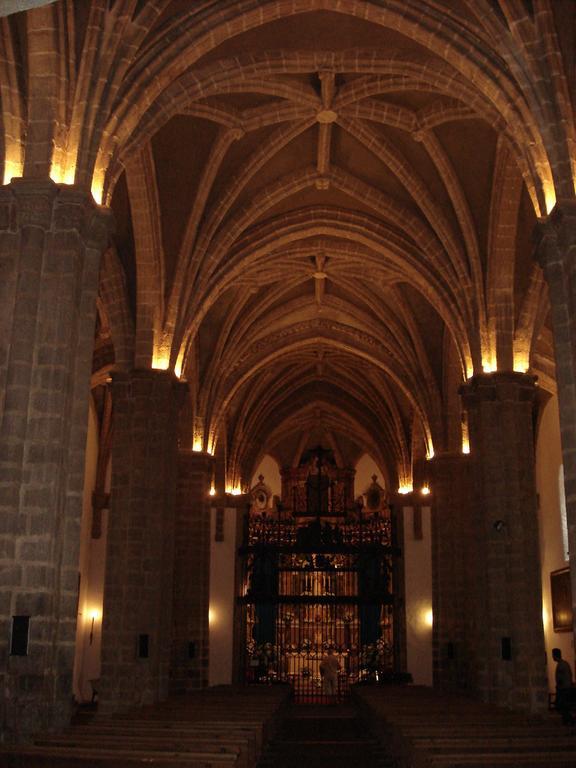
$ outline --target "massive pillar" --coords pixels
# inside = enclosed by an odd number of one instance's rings
[[[433,493],[432,516],[432,561],[433,583],[433,669],[435,686],[448,690],[466,689],[472,686],[469,667],[471,653],[468,628],[470,609],[469,604],[468,551],[475,543],[471,536],[471,487],[470,456],[460,453],[436,455],[429,463]]]
[[[543,269],[549,290],[555,352],[556,376],[560,416],[561,436],[565,483],[569,547],[570,553],[576,553],[576,202],[571,200],[558,203],[547,220],[539,224],[538,236],[539,240],[536,255]],[[576,632],[576,559],[571,556],[571,573],[574,627]]]
[[[468,596],[471,615],[471,670],[475,685],[484,700],[500,705],[534,710],[544,706],[546,689],[537,506],[534,465],[533,408],[536,378],[523,373],[503,373],[476,375],[461,391],[464,405],[468,413],[474,493],[470,534],[474,541],[468,552]]]
[[[26,739],[31,732],[64,725],[70,714],[78,584],[79,541],[89,390],[100,255],[107,244],[110,215],[96,206],[89,195],[73,187],[59,186],[49,181],[14,179],[11,184],[0,189],[0,567],[0,670],[1,678],[0,717],[5,740]]]
[[[170,687],[173,692],[182,693],[207,686],[209,667],[209,632],[208,623],[210,580],[210,519],[211,509],[209,493],[213,468],[213,458],[207,454],[180,450],[178,460],[178,479],[174,581],[172,663]]]
[[[178,414],[183,401],[185,387],[169,371],[137,370],[130,373],[114,373],[112,379],[113,419],[112,473],[102,637],[102,678],[99,685],[99,700],[103,708],[110,710],[159,701],[167,696],[170,663],[175,523],[175,504],[178,450]]]

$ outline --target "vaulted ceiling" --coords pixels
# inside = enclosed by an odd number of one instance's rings
[[[353,463],[364,451],[374,456],[390,486],[411,483],[413,463],[436,451],[461,449],[462,435],[458,385],[472,374],[492,370],[533,370],[545,390],[555,388],[546,285],[532,255],[532,231],[558,197],[573,195],[573,115],[569,95],[573,80],[575,3],[540,0],[251,0],[59,2],[50,7],[66,35],[62,54],[76,74],[63,108],[71,137],[80,132],[74,174],[77,183],[93,182],[94,193],[113,209],[117,221],[113,252],[105,263],[124,274],[135,333],[134,365],[170,367],[191,383],[190,422],[195,447],[225,452],[231,482],[246,481],[266,451],[283,464],[294,464],[303,449],[321,441],[335,449],[344,463]],[[21,14],[5,20],[20,51],[30,35]],[[107,332],[106,301],[101,301],[101,340]],[[89,94],[95,114],[86,116],[82,94]]]

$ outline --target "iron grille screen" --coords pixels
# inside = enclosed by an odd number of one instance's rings
[[[243,560],[242,594],[239,599],[242,620],[244,680],[250,683],[272,683],[278,681],[291,683],[297,701],[312,703],[346,697],[351,684],[364,679],[385,677],[394,673],[394,560],[396,551],[392,544],[392,527],[390,518],[381,517],[347,524],[322,523],[319,518],[300,525],[292,520],[272,520],[263,516],[247,517],[245,527],[245,545],[240,549]]]

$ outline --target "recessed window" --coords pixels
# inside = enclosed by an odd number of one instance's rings
[[[138,634],[138,658],[149,658],[149,634]]]
[[[12,627],[11,636],[10,655],[17,656],[25,656],[28,654],[29,632],[30,616],[12,616]]]

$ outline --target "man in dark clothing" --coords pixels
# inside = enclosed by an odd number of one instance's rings
[[[564,725],[574,725],[574,720],[570,711],[572,691],[572,672],[570,666],[567,661],[562,658],[562,654],[559,648],[552,649],[552,657],[556,664],[555,678],[556,682],[556,710],[561,714]]]

